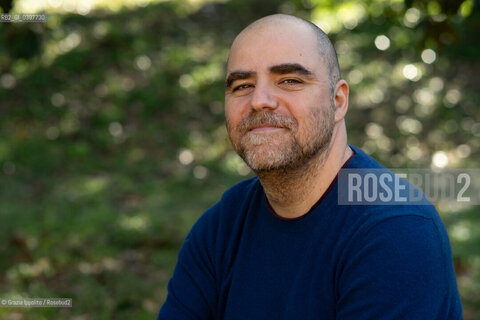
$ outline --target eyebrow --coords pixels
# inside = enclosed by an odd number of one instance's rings
[[[229,74],[226,80],[225,84],[226,88],[230,88],[232,84],[235,80],[240,80],[247,79],[252,77],[257,74],[256,73],[252,71],[245,71],[239,70],[241,71],[234,71]]]
[[[302,75],[311,77],[313,76],[313,72],[312,72],[306,68],[299,64],[295,63],[286,63],[284,64],[276,65],[269,68],[271,69],[269,69],[271,73],[278,74],[287,74],[294,73]]]
[[[285,74],[289,74],[293,73],[309,77],[314,77],[314,73],[301,65],[296,63],[283,63],[285,64],[274,65],[269,68],[270,73],[280,75]],[[225,84],[226,88],[230,88],[232,84],[235,80],[241,80],[250,78],[256,75],[257,72],[251,71],[237,70],[239,71],[234,71],[230,73],[227,77]]]

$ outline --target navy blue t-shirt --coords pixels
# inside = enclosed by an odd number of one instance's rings
[[[269,206],[263,188],[256,177],[238,184],[226,191],[221,200],[202,215],[188,235],[180,251],[174,274],[169,283],[167,298],[159,313],[158,320],[216,319],[235,320],[277,319],[308,320],[366,320],[391,319],[424,320],[463,319],[448,237],[442,222],[433,206],[423,205],[364,206],[338,205],[338,182],[333,181],[329,189],[307,214],[297,219],[285,220],[276,215]],[[357,148],[351,147],[356,153],[344,167],[349,168],[382,168],[377,162]]]

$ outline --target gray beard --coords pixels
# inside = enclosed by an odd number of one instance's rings
[[[328,149],[333,134],[334,122],[334,118],[333,107],[322,109],[315,109],[308,119],[307,127],[314,130],[303,144],[299,142],[296,135],[298,131],[298,124],[294,118],[288,118],[270,111],[264,111],[251,113],[248,117],[241,121],[236,132],[239,141],[233,141],[231,131],[231,127],[227,120],[227,127],[231,141],[235,150],[246,163],[257,175],[279,170],[286,171],[302,167],[315,157],[324,153]],[[274,137],[260,135],[250,134],[249,129],[260,124],[269,124],[279,126],[289,130],[290,139],[285,143],[278,143]]]

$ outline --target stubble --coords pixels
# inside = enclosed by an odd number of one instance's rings
[[[253,112],[239,123],[238,127],[234,129],[227,119],[227,128],[231,142],[235,150],[251,169],[258,174],[262,174],[274,171],[297,169],[305,165],[316,156],[325,153],[328,149],[332,137],[334,125],[334,117],[333,108],[331,107],[313,109],[304,124],[304,128],[299,128],[298,122],[293,117],[289,117],[270,111],[260,111]],[[271,134],[257,134],[250,130],[261,125],[266,125],[283,128],[282,132]]]

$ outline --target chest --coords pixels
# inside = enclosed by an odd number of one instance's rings
[[[219,302],[219,313],[222,319],[326,319],[335,319],[335,281],[337,249],[332,238],[320,227],[316,230],[305,230],[294,232],[276,232],[259,223],[248,231],[241,239],[232,264],[221,284]]]

